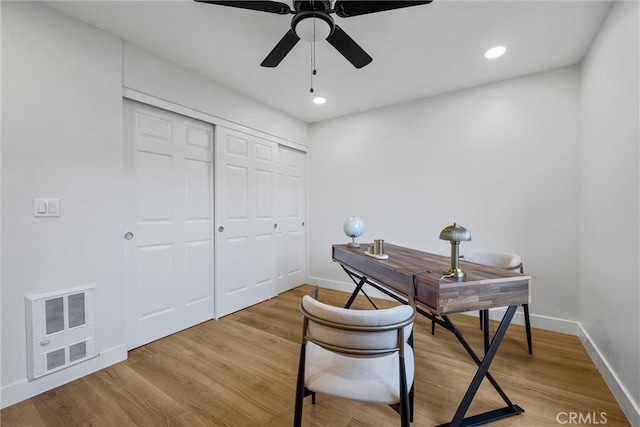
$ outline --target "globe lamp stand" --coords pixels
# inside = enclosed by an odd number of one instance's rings
[[[343,230],[346,235],[352,239],[351,242],[347,242],[347,246],[351,248],[359,248],[360,244],[355,241],[355,238],[359,237],[363,233],[364,229],[364,225],[362,221],[359,217],[353,216],[344,221]]]

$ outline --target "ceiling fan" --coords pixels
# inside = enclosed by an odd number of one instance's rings
[[[330,0],[293,0],[293,11],[288,4],[274,1],[232,1],[194,0],[199,2],[232,7],[285,15],[290,14],[294,15],[291,21],[291,28],[262,62],[261,67],[276,67],[297,43],[301,38],[310,42],[326,39],[340,53],[358,69],[364,67],[373,60],[349,35],[336,24],[330,14],[334,13],[338,16],[344,18],[431,3],[433,0],[419,1],[365,1],[337,0],[332,9]]]

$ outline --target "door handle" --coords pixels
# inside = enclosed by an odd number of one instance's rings
[[[218,229],[219,232],[223,232],[224,231],[224,227],[223,226],[219,226]]]
[[[274,224],[273,227],[275,229],[277,229],[278,225],[276,224]]]
[[[131,232],[126,232],[124,235],[124,239],[127,240],[131,240],[134,236],[135,235]]]

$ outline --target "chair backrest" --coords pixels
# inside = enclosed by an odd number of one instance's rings
[[[366,355],[386,352],[404,347],[398,340],[398,330],[402,329],[402,338],[405,343],[410,337],[415,316],[415,309],[412,305],[399,306],[387,309],[371,310],[360,310],[340,308],[323,303],[307,294],[302,300],[301,310],[307,322],[305,338],[319,345],[341,353]]]
[[[479,251],[470,251],[463,256],[463,260],[475,263],[494,267],[512,270],[520,269],[520,272],[523,272],[522,261],[521,257],[517,254],[493,251]]]

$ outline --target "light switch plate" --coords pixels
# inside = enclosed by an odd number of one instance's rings
[[[60,217],[60,212],[59,199],[55,198],[33,198],[33,217]]]

